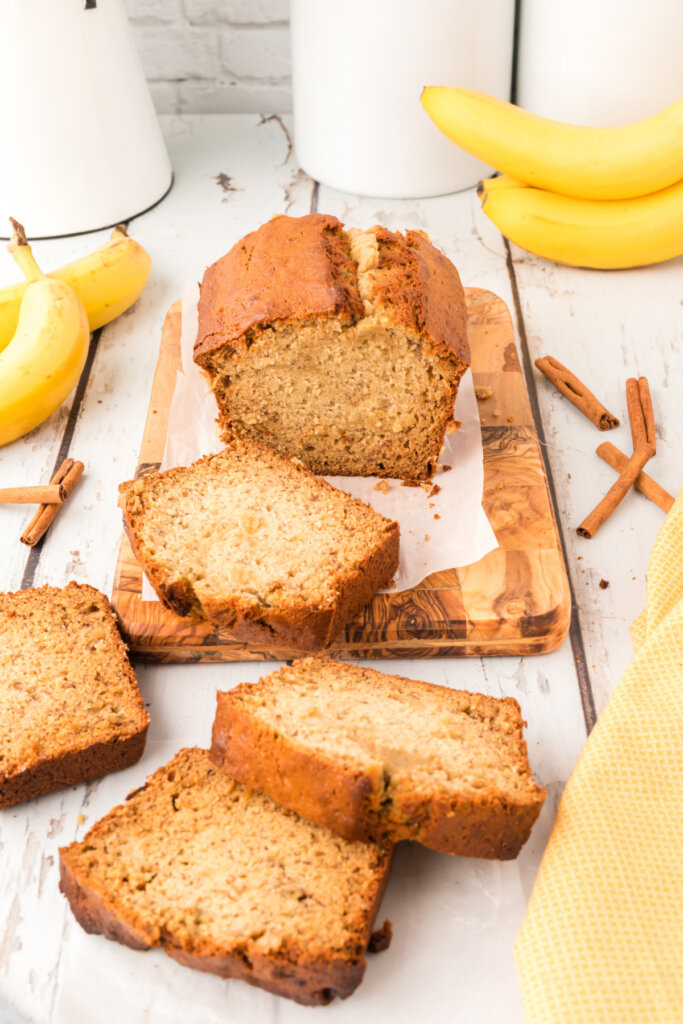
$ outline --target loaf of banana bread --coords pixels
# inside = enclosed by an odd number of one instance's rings
[[[236,243],[229,253],[206,270],[201,286],[194,360],[208,373],[218,405],[223,437],[256,438],[323,475],[374,475],[424,481],[434,473],[446,430],[452,422],[458,384],[469,362],[465,297],[456,268],[422,231],[392,232],[378,225],[366,231],[346,230],[336,217],[317,213],[298,218],[278,216]]]

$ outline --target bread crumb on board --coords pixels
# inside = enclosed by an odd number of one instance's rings
[[[429,492],[428,497],[433,497],[437,495],[441,490],[441,488],[438,484],[434,484]]]
[[[381,493],[386,494],[389,488],[389,484],[387,480],[381,480],[375,485],[374,489],[381,492]]]
[[[367,949],[369,953],[379,953],[389,948],[392,938],[393,931],[391,921],[386,919],[382,927],[371,934]]]
[[[82,825],[87,820],[87,816],[85,814],[81,813],[77,816],[77,823],[78,825]]]
[[[478,400],[483,401],[489,399],[493,396],[493,391],[491,387],[485,386],[475,386],[475,395]]]
[[[436,520],[440,520],[441,518],[441,517],[438,513],[434,513],[434,519]]]

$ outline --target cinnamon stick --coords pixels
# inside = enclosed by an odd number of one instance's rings
[[[64,501],[60,504],[42,503],[21,537],[22,543],[33,546],[40,540],[54,520],[66,500],[84,471],[84,463],[67,457],[50,481],[54,485],[60,485],[65,495]]]
[[[546,356],[535,360],[535,365],[558,390],[567,398],[602,431],[612,429],[620,425],[619,419],[609,412],[589,389],[566,367],[552,356]]]
[[[630,378],[626,381],[626,397],[634,452],[638,445],[648,444],[656,451],[656,444],[654,417],[649,387],[646,377]]]
[[[648,383],[645,377],[636,382],[632,377],[626,384],[627,400],[632,437],[634,441],[634,451],[617,480],[592,512],[588,515],[577,529],[579,535],[586,538],[592,538],[600,527],[617,507],[637,478],[645,464],[655,453],[655,446],[647,440],[650,436],[654,441],[654,420]]]
[[[640,472],[634,483],[635,488],[664,511],[668,513],[674,502],[675,498],[645,472]],[[603,442],[596,448],[596,454],[620,474],[629,462],[628,456],[624,454],[610,442]]]
[[[0,489],[0,503],[35,504],[61,504],[67,496],[60,484],[48,484],[50,485],[23,486]]]

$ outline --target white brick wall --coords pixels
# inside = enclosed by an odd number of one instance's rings
[[[287,112],[291,110],[290,56],[288,13],[288,0],[124,0],[135,42],[142,60],[156,107],[160,113],[185,112]]]

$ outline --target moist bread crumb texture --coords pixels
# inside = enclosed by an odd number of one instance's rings
[[[324,658],[307,658],[270,674],[255,684],[243,684],[227,693],[218,692],[211,753],[214,762],[243,782],[270,794],[282,804],[348,838],[393,841],[412,838],[438,851],[505,860],[517,856],[545,800],[545,790],[535,783],[528,763],[520,707],[513,698],[499,699],[420,682]]]
[[[9,806],[134,764],[143,753],[149,721],[126,650],[118,632],[115,616],[106,597],[90,586],[71,583],[64,588],[45,587],[0,595],[0,807]]]
[[[323,648],[393,576],[398,562],[398,525],[256,442],[235,442],[230,448],[187,467],[151,474],[123,487],[124,519],[134,550],[161,600],[179,614],[205,618],[239,638],[283,643],[303,651]]]
[[[90,830],[83,840],[60,850],[61,886],[81,926],[138,949],[158,946],[182,964],[228,977],[234,976],[305,1004],[321,1004],[350,995],[363,978],[366,950],[390,866],[391,847],[345,840],[279,807],[274,801],[239,784],[212,765],[206,750],[185,749]]]
[[[336,218],[318,213],[299,218],[276,217],[237,243],[227,255],[207,269],[201,287],[195,361],[208,373],[218,405],[223,438],[255,438],[322,475],[375,475],[413,480],[427,479],[433,474],[453,410],[460,379],[470,363],[464,293],[456,268],[419,230],[396,234],[382,227],[346,231]]]

